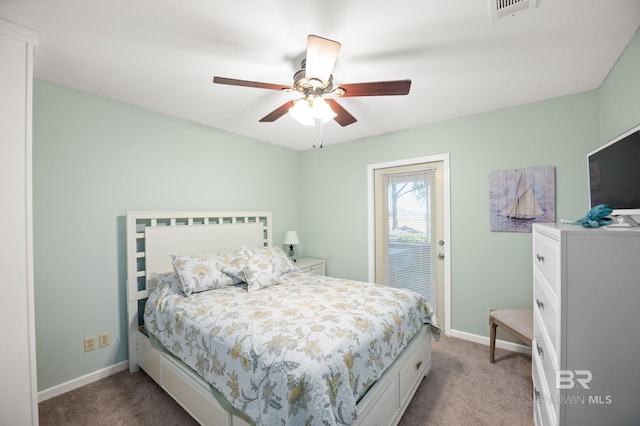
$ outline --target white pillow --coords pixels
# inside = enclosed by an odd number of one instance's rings
[[[258,271],[252,269],[259,266],[262,272],[262,276],[268,270],[273,279],[280,280],[281,276],[298,270],[291,260],[280,247],[271,247],[249,248],[242,246],[235,250],[233,259],[223,267],[223,272],[245,282],[249,283],[245,273],[245,267],[250,265],[252,277],[254,280]]]
[[[298,271],[298,269],[290,257],[286,255],[284,251],[279,247],[266,247],[260,248],[253,249],[254,252],[266,258],[273,263],[276,270],[282,275]]]
[[[281,278],[280,274],[267,264],[263,263],[249,263],[244,266],[243,271],[247,284],[247,292],[254,292],[281,283]]]
[[[200,255],[172,255],[174,268],[180,279],[182,289],[185,295],[228,286],[234,284],[233,278],[223,272],[224,265],[232,258],[227,254],[202,254]]]

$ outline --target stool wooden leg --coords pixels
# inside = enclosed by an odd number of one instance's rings
[[[489,353],[490,361],[491,363],[495,363],[495,350],[496,332],[497,324],[496,324],[492,321],[490,321],[490,355]]]

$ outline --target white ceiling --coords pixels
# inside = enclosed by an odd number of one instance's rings
[[[298,124],[288,114],[273,123],[258,123],[259,119],[293,97],[288,93],[259,89],[212,84],[213,75],[263,82],[290,85],[304,55],[307,34],[314,34],[343,43],[334,71],[334,84],[403,79],[413,80],[408,96],[364,97],[342,98],[339,103],[359,120],[346,128],[332,121],[323,126],[324,146],[336,143],[598,88],[640,25],[640,0],[540,0],[540,7],[492,23],[490,0],[307,0],[246,0],[224,1],[198,0],[139,0],[117,1],[86,0],[82,1],[0,1],[0,17],[40,32],[34,71],[37,78],[206,125],[299,150],[311,148],[312,128]]]

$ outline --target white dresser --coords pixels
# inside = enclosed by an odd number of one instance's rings
[[[532,345],[532,367],[534,403],[534,420],[537,425],[624,425],[640,424],[640,229],[587,229],[570,225],[533,224],[533,261],[534,339]]]

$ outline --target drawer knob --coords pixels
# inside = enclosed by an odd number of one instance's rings
[[[544,309],[544,303],[538,299],[536,297],[536,303],[539,309],[545,310]]]
[[[537,350],[538,354],[540,357],[544,357],[544,353],[543,349],[540,345],[536,343]]]
[[[417,362],[415,366],[416,370],[418,370],[422,364],[422,360],[421,360]]]
[[[540,255],[541,254],[536,254],[536,257],[539,262],[544,263],[545,259],[544,256]]]

